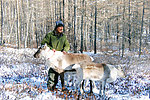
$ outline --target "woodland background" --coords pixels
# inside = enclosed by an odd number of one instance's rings
[[[17,46],[17,48],[35,48],[39,46],[42,39],[48,32],[53,30],[55,26],[55,22],[58,20],[62,20],[65,25],[65,34],[66,34],[71,46],[71,50],[75,52],[79,51],[83,52],[84,51],[94,51],[95,54],[99,51],[103,51],[107,53],[111,53],[115,51],[119,51],[118,55],[123,57],[125,48],[131,50],[129,51],[134,51],[139,53],[139,58],[142,53],[148,53],[148,49],[150,49],[150,0],[1,0],[0,7],[0,25],[1,23],[0,30],[1,28],[0,35],[0,44],[2,45],[5,43]]]

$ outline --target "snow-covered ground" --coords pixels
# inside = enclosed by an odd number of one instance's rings
[[[70,96],[66,93],[65,95],[58,91],[58,93],[48,91],[46,86],[47,80],[47,73],[49,68],[45,65],[45,60],[43,59],[37,59],[33,57],[33,55],[36,51],[38,49],[28,49],[30,48],[22,49],[17,49],[6,47],[0,47],[0,100],[57,100],[55,99],[60,100],[68,98],[73,100],[76,99],[74,96]],[[100,62],[107,63],[122,66],[125,72],[126,76],[126,78],[119,78],[114,82],[110,84],[107,84],[106,90],[106,94],[109,99],[112,100],[150,100],[150,93],[149,95],[150,89],[150,52],[141,56],[141,58],[138,57],[138,54],[126,50],[124,59],[116,55],[117,51],[111,54],[112,55],[107,55],[102,53],[94,54],[91,52],[84,52],[87,54],[93,57],[95,62],[102,63]],[[69,90],[73,89],[71,80],[67,84]],[[60,81],[56,87],[61,88]],[[96,97],[98,94],[96,89],[94,91]],[[98,84],[96,81],[97,88],[98,90]],[[98,96],[97,99],[99,99]]]

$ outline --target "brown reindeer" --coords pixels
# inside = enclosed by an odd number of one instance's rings
[[[76,64],[71,68],[76,69],[77,75],[76,88],[76,90],[79,84],[80,84],[82,80],[86,80],[87,79],[93,81],[99,81],[100,83],[100,89],[99,93],[101,96],[103,92],[103,95],[105,98],[105,87],[106,83],[110,83],[114,81],[119,77],[125,77],[124,73],[119,66],[119,68],[117,68],[113,65],[106,64],[102,63],[86,62],[82,62],[78,64]],[[81,85],[80,92],[81,90],[81,95],[84,91],[83,90],[83,82]],[[90,85],[91,92],[90,90],[91,93],[92,90],[92,86]],[[104,91],[102,92],[100,91]],[[94,85],[95,87],[95,84]]]

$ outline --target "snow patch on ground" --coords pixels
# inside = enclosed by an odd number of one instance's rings
[[[28,49],[30,48],[22,49],[18,49],[3,47],[1,47],[0,50],[0,99],[3,100],[35,100],[60,100],[65,99],[65,97],[61,98],[63,97],[58,96],[58,94],[62,95],[61,93],[57,93],[48,91],[46,86],[47,82],[47,76],[48,68],[45,64],[45,60],[43,59],[35,59],[33,56],[37,49]],[[111,100],[149,100],[150,98],[150,67],[150,54],[144,55],[142,55],[140,59],[137,55],[132,56],[133,53],[126,51],[125,53],[125,57],[123,58],[113,55],[117,53],[115,52],[112,55],[104,55],[103,53],[99,52],[96,55],[92,52],[84,52],[84,53],[89,55],[94,58],[94,62],[102,63],[100,62],[117,65],[123,67],[124,70],[126,75],[126,78],[120,78],[118,79],[114,82],[110,84],[107,84],[106,89],[106,93],[107,97]],[[70,81],[72,77],[70,77],[69,81],[65,84],[68,85],[68,90],[72,90],[74,82]],[[94,89],[95,96],[96,95],[98,95],[99,91],[99,83],[96,82],[96,86],[98,87]],[[61,88],[60,81],[56,87]]]

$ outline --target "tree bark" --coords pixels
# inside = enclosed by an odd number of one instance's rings
[[[83,40],[84,42],[83,37],[83,24],[84,20],[83,22],[84,10],[84,0],[82,2],[82,8],[83,6],[82,10],[81,23],[81,47],[80,50],[82,54],[83,52]]]
[[[130,52],[131,50],[131,23],[130,19],[131,21],[130,16],[131,16],[130,12],[131,14],[130,9],[130,0],[129,1],[129,7],[128,8],[129,12],[128,10],[129,14],[129,20],[128,24],[129,30],[128,37],[129,47]]]
[[[140,39],[139,44],[140,42],[139,51],[139,58],[141,56],[141,52],[142,40],[143,29],[143,25],[144,13],[144,7],[145,3],[144,2],[146,1],[143,1],[143,8],[142,17],[141,26]]]
[[[3,45],[3,0],[1,0],[1,38],[0,45]]]
[[[21,45],[20,32],[21,32],[20,27],[20,11],[19,4],[19,0],[17,0],[17,4],[16,2],[17,6],[17,33],[18,45],[18,49],[22,48],[21,47]]]
[[[96,48],[96,44],[97,40],[96,42],[97,38],[97,2],[95,2],[95,29],[94,42],[94,54],[98,53],[97,52]]]
[[[65,20],[65,0],[63,0],[63,23]]]
[[[77,4],[76,6],[77,1],[75,0],[74,1],[74,52],[77,53],[77,47],[76,34],[76,8]]]
[[[126,28],[122,27],[123,28],[122,31],[123,29],[122,40],[122,58],[124,55],[124,51],[125,45],[124,41],[125,43],[125,29]],[[122,22],[123,26],[126,24],[125,23],[125,0],[124,0],[123,11],[123,24]]]

